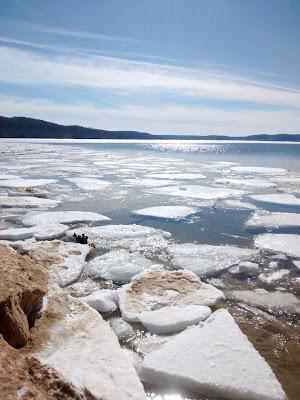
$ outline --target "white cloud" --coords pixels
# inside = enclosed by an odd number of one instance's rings
[[[99,56],[66,56],[58,55],[49,57],[44,54],[2,46],[0,50],[0,57],[2,61],[0,65],[0,82],[33,85],[45,85],[59,87],[78,87],[103,89],[125,94],[146,93],[153,95],[168,94],[179,96],[189,96],[201,98],[254,102],[258,104],[282,105],[300,108],[300,91],[275,86],[262,82],[252,82],[247,80],[199,70],[144,62],[134,61],[118,58]]]
[[[24,115],[30,117],[43,119],[64,124],[73,124],[111,130],[131,130],[146,131],[152,133],[183,134],[212,134],[245,135],[257,133],[298,133],[300,125],[300,113],[291,110],[277,111],[262,111],[256,110],[234,111],[227,111],[220,109],[204,107],[169,106],[145,107],[137,105],[131,105],[114,108],[100,108],[92,104],[74,103],[61,104],[39,99],[16,98],[0,96],[0,108],[2,113],[7,116]]]

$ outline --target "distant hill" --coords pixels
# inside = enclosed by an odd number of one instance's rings
[[[23,117],[8,117],[0,116],[0,138],[40,138],[45,139],[49,138],[62,139],[159,139],[170,140],[174,139],[197,140],[239,140],[262,141],[291,141],[300,142],[300,134],[283,134],[269,135],[263,134],[251,135],[244,137],[234,137],[222,135],[154,135],[145,132],[127,131],[112,131],[97,129],[83,127],[75,125],[71,125],[67,126],[41,120]]]

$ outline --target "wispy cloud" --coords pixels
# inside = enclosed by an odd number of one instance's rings
[[[282,105],[300,108],[300,91],[269,84],[268,82],[253,82],[240,77],[226,76],[197,69],[185,68],[168,65],[157,64],[103,56],[61,55],[51,55],[51,57],[41,53],[2,46],[0,50],[0,57],[2,61],[0,65],[0,81],[7,83],[61,87],[78,87],[102,89],[124,94],[146,93],[154,95],[169,94],[177,96],[188,96],[201,99],[214,99],[226,101],[252,102],[257,104]]]
[[[158,106],[147,107],[135,104],[113,107],[99,107],[93,104],[79,102],[75,103],[58,103],[49,100],[11,97],[0,95],[0,107],[3,114],[8,116],[23,115],[30,117],[39,118],[64,124],[74,124],[112,130],[133,130],[146,131],[154,133],[185,134],[211,134],[246,135],[254,133],[298,133],[300,125],[300,113],[292,110],[276,111],[261,111],[257,110],[231,111],[218,108],[195,106],[191,107],[183,106]]]
[[[54,27],[42,25],[33,24],[19,21],[18,24],[27,28],[33,31],[52,34],[55,35],[84,39],[102,41],[107,41],[122,42],[129,43],[127,42],[136,43],[141,43],[142,41],[137,39],[108,35],[90,32],[84,31],[76,31],[64,29],[58,27]]]

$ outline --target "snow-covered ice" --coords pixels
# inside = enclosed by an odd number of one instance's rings
[[[148,269],[153,266],[153,262],[137,252],[129,252],[123,249],[118,250],[113,250],[101,256],[95,258],[85,265],[85,269],[90,276],[97,279],[100,278],[123,283],[128,282],[132,279],[132,277]]]
[[[117,298],[115,290],[105,289],[101,290],[96,291],[85,297],[81,297],[80,300],[88,304],[88,305],[101,313],[113,312],[114,311],[118,308],[117,303]]]
[[[173,179],[178,180],[176,179],[183,180],[191,180],[204,179],[207,177],[206,176],[200,173],[158,173],[160,174],[155,173],[157,174],[152,174],[148,175],[152,178],[167,179]]]
[[[258,273],[259,268],[259,264],[258,263],[243,261],[244,262],[240,262],[238,265],[231,268],[229,270],[230,273],[234,274],[249,275]]]
[[[188,304],[209,306],[214,304],[224,297],[223,293],[211,285],[203,282],[194,274],[189,271],[181,270],[183,271],[153,271],[145,272],[134,277],[132,281],[118,290],[119,304],[122,316],[125,320],[138,323],[140,312],[156,310],[163,307],[174,305],[188,305]]]
[[[194,305],[187,305],[183,306],[169,306],[162,308],[158,310],[142,312],[139,316],[140,321],[145,327],[149,332],[157,334],[166,334],[180,331],[191,325],[194,325],[206,319],[210,316],[211,312],[210,308],[206,306]]]
[[[184,206],[157,206],[155,207],[150,207],[142,209],[136,210],[134,212],[135,214],[154,217],[170,219],[178,219],[186,217],[189,215],[196,213],[200,211],[195,208]]]
[[[90,191],[101,190],[106,188],[111,185],[111,183],[103,180],[91,178],[69,178],[68,180],[73,183],[81,189],[84,190]]]
[[[33,349],[31,354],[43,364],[52,367],[57,371],[68,381],[72,383],[84,393],[88,393],[88,397],[109,400],[146,400],[146,396],[142,385],[132,364],[129,359],[120,347],[117,338],[108,325],[97,311],[77,299],[73,298],[63,291],[56,288],[50,290],[46,297],[46,311],[36,325],[36,334],[41,336],[41,345]],[[55,315],[55,319],[48,323],[47,316]]]
[[[9,228],[0,231],[0,240],[7,240],[12,241],[25,239],[30,238],[34,236],[32,229],[28,228]]]
[[[16,240],[26,239],[34,236],[36,240],[49,240],[57,238],[63,234],[69,229],[68,226],[60,224],[43,224],[45,225],[40,225],[29,228],[10,228],[0,231],[0,239],[11,240],[13,241]]]
[[[0,174],[0,180],[4,180],[17,179],[22,179],[19,176],[10,174]]]
[[[275,228],[283,228],[296,227],[300,227],[300,214],[294,213],[269,212],[264,211],[257,211],[245,222],[246,226],[252,227]]]
[[[9,197],[11,196],[0,196],[0,207],[4,207],[8,208],[17,207],[32,208],[43,207],[47,208],[48,207],[54,207],[59,205],[60,201],[56,200],[40,198],[36,197],[26,196],[14,197],[16,196]]]
[[[227,178],[219,178],[214,181],[218,184],[223,184],[233,186],[235,186],[248,189],[256,188],[260,189],[261,188],[265,188],[276,187],[276,183],[271,182],[267,180],[261,179],[247,179]]]
[[[60,211],[56,212],[45,212],[41,213],[37,212],[31,212],[26,214],[22,221],[24,225],[28,226],[37,225],[56,223],[69,224],[83,222],[97,222],[110,220],[110,218],[94,212],[78,211]]]
[[[256,174],[267,175],[285,175],[287,174],[287,170],[283,168],[272,168],[268,167],[242,166],[233,166],[235,167],[231,167],[231,170],[235,172],[242,173]]]
[[[186,244],[173,244],[169,246],[169,252],[172,257],[173,264],[179,267],[191,270],[197,275],[201,277],[208,276],[227,268],[241,261],[250,259],[254,257],[259,253],[256,250],[227,245],[223,245],[217,246],[202,244],[184,243]]]
[[[20,178],[18,179],[14,179],[0,180],[0,187],[7,187],[16,188],[23,187],[21,188],[30,187],[44,186],[55,183],[58,181],[51,179],[26,179]]]
[[[275,194],[255,195],[249,195],[250,198],[256,201],[266,203],[283,205],[292,206],[300,206],[300,199],[295,196],[291,194],[281,193],[277,193]]]
[[[209,200],[214,200],[221,199],[229,197],[233,197],[242,196],[245,192],[241,190],[225,188],[219,188],[206,186],[194,185],[181,185],[179,186],[169,186],[158,188],[149,189],[149,192],[159,194],[177,197],[182,197],[187,198]]]
[[[253,210],[258,209],[256,208],[258,207],[253,204],[238,200],[230,199],[228,200],[224,200],[221,204],[228,208],[239,209],[248,209]]]
[[[241,400],[285,400],[286,396],[270,367],[257,351],[248,339],[240,330],[232,316],[225,310],[218,310],[210,316],[208,320],[200,325],[182,332],[162,346],[162,348],[145,356],[140,372],[142,380],[154,384],[178,386],[200,393],[205,396]]]
[[[255,238],[254,245],[258,248],[262,250],[266,250],[275,252],[279,253],[283,253],[291,257],[300,258],[300,235],[294,234],[277,234],[267,233],[265,234],[259,235]]]

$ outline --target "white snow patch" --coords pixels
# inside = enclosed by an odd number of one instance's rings
[[[240,400],[285,400],[286,396],[270,367],[255,349],[248,339],[241,331],[231,315],[225,310],[218,310],[210,316],[208,320],[199,326],[189,329],[176,336],[160,349],[145,356],[140,372],[140,377],[145,381],[153,384],[181,386],[209,397],[218,397]]]
[[[139,320],[145,327],[149,332],[157,334],[165,334],[177,332],[183,330],[190,325],[194,325],[206,319],[210,316],[211,312],[210,308],[206,306],[194,305],[187,305],[183,306],[168,306],[158,310],[142,312],[139,316]]]
[[[173,264],[179,267],[191,270],[198,276],[203,277],[211,275],[224,269],[228,268],[232,265],[255,256],[259,253],[256,250],[227,245],[213,246],[213,245],[185,243],[186,244],[174,244],[169,246],[169,252],[171,255]]]
[[[172,219],[179,219],[198,212],[199,211],[195,208],[183,206],[158,206],[156,207],[150,207],[142,209],[136,210],[134,212],[135,214],[154,217]]]
[[[257,236],[255,239],[254,244],[257,248],[285,254],[292,257],[300,258],[300,235],[292,234],[275,234],[268,233]]]

